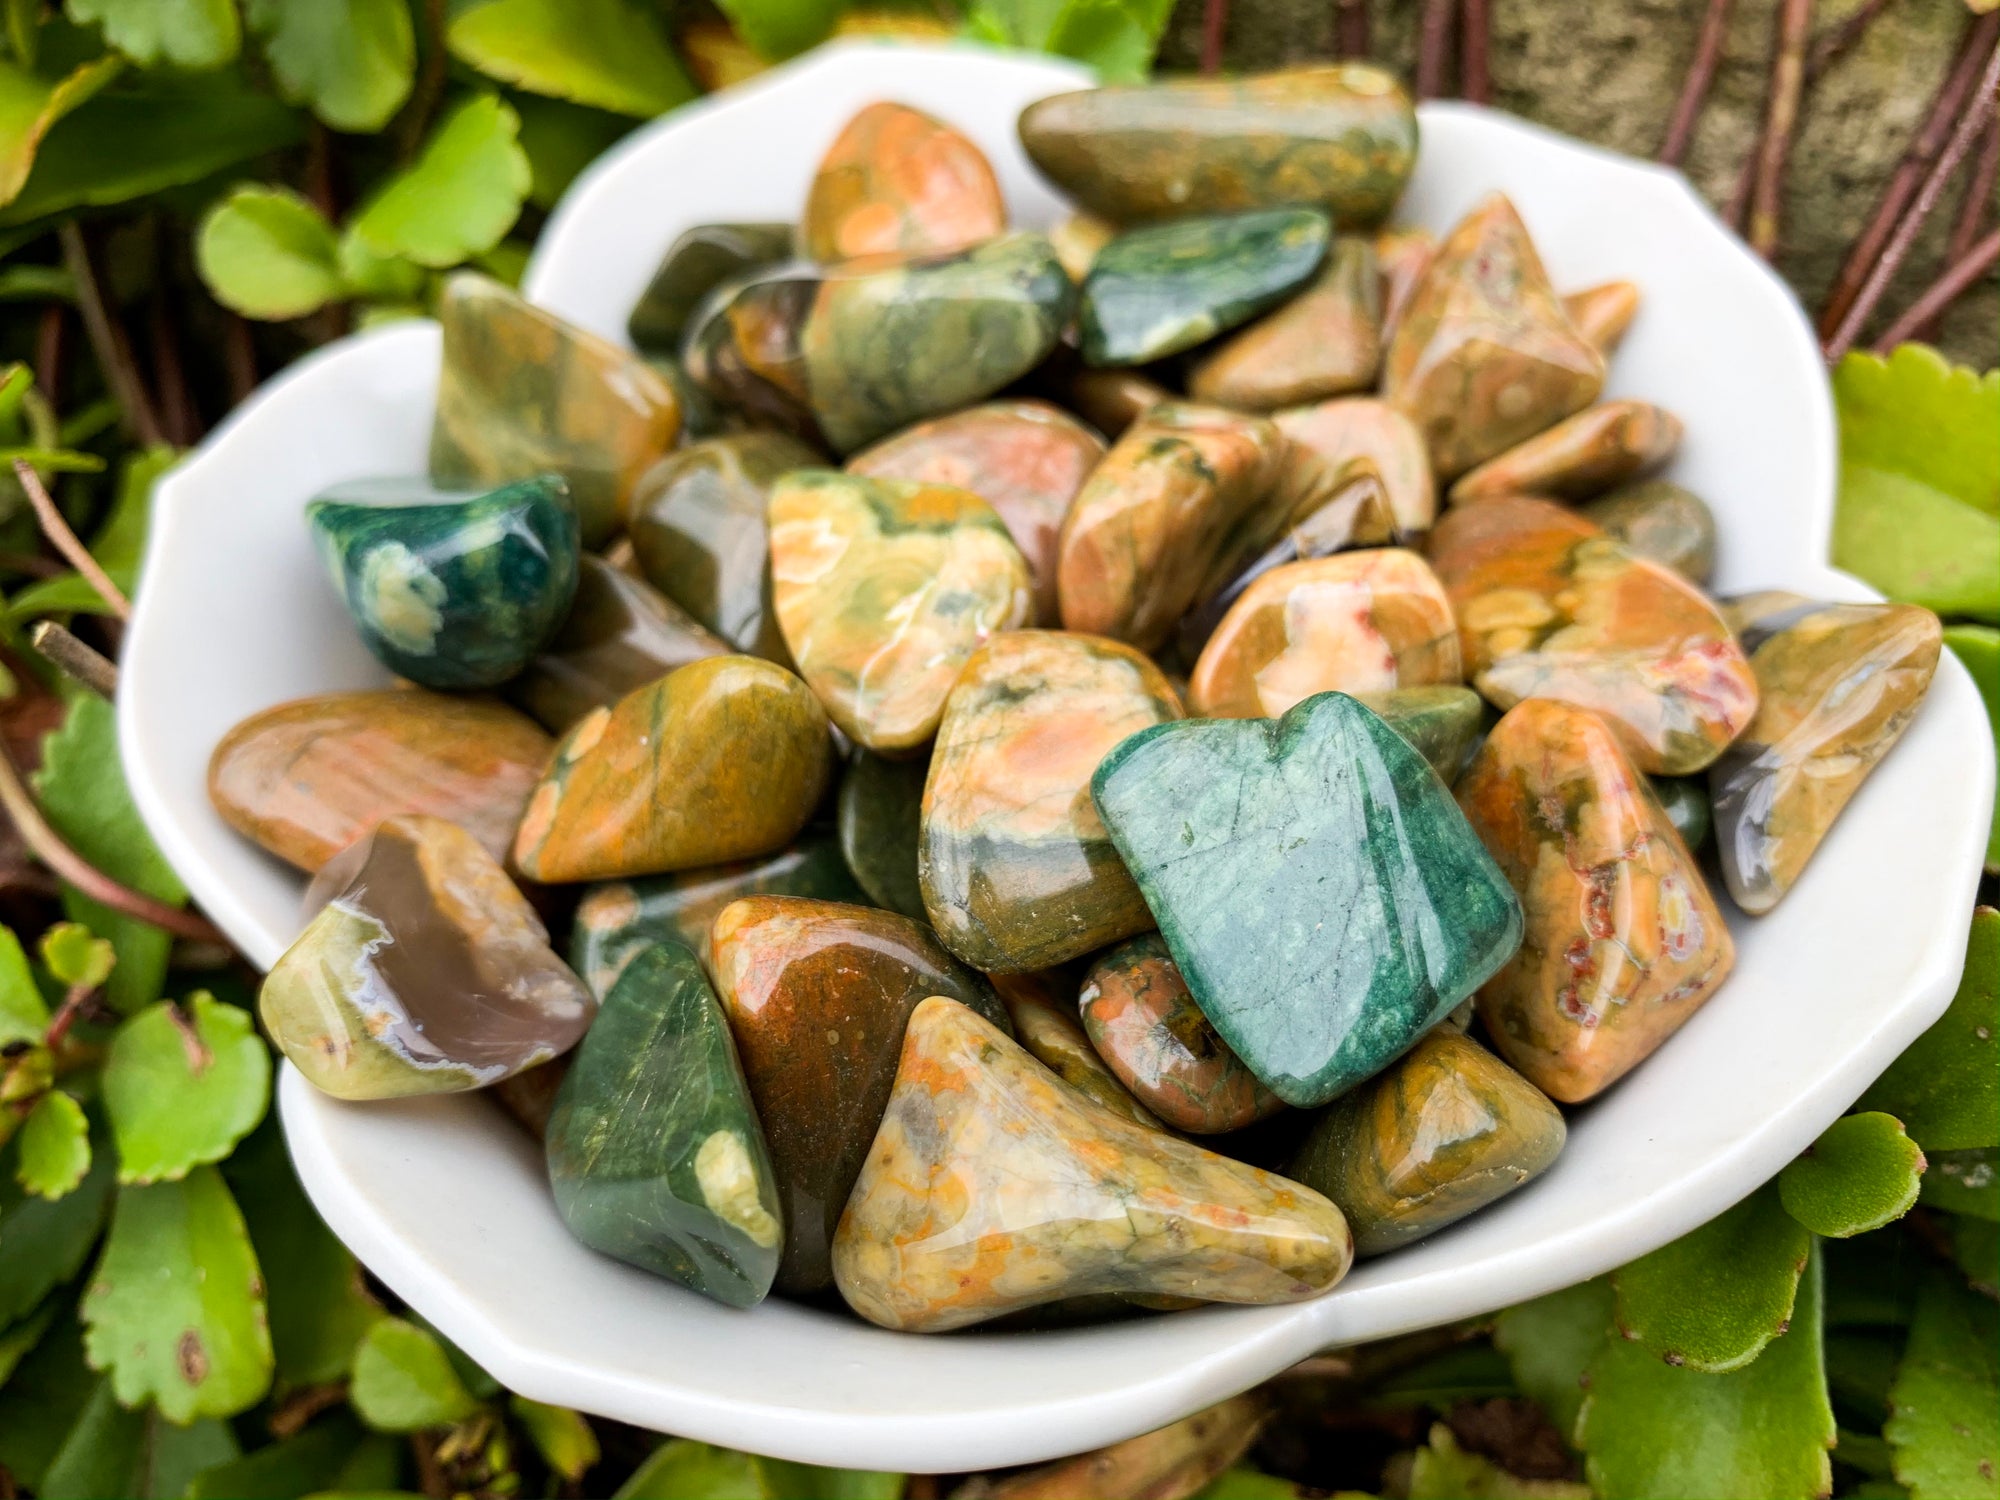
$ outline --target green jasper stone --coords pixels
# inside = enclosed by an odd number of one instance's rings
[[[1691,852],[1697,852],[1707,843],[1712,831],[1712,814],[1706,779],[1700,776],[1682,777],[1647,777],[1651,789],[1668,819]]]
[[[1069,319],[1075,289],[1048,239],[1040,235],[1017,232],[958,253],[870,269],[844,269],[828,273],[815,298],[801,340],[814,413],[826,438],[839,452],[851,451],[916,421],[977,402],[1032,371],[1053,351]]]
[[[928,921],[918,875],[921,809],[930,759],[894,760],[857,749],[849,762],[838,793],[837,824],[840,845],[850,871],[872,903],[918,921]]]
[[[579,565],[578,521],[562,479],[543,475],[482,493],[442,491],[419,479],[358,480],[328,489],[305,510],[317,550],[371,652],[395,673],[436,690],[494,687],[515,676],[563,622],[577,588]]]
[[[662,355],[651,355],[646,358],[645,364],[671,387],[679,404],[682,416],[681,439],[688,442],[730,431],[731,420],[712,395],[694,381],[678,358]]]
[[[656,588],[736,649],[788,666],[792,663],[773,607],[767,514],[770,489],[781,475],[820,462],[820,456],[795,438],[776,432],[743,432],[697,441],[669,455],[644,476],[635,491],[628,529],[640,570]]]
[[[646,354],[672,354],[678,352],[683,331],[696,307],[716,286],[730,279],[793,256],[794,227],[781,223],[700,224],[682,233],[669,247],[628,320],[627,332],[634,346]]]
[[[788,263],[727,281],[716,287],[690,317],[681,348],[681,363],[688,377],[724,409],[745,418],[752,426],[783,431],[813,443],[821,440],[812,409],[801,342],[806,320],[821,286],[820,274],[812,268]]]
[[[1311,696],[1277,720],[1198,720],[1160,725],[1126,739],[1102,762],[1093,779],[1094,799],[1202,1013],[1264,1084],[1294,1107],[1322,1105],[1387,1065],[1504,964],[1521,942],[1524,918],[1513,891],[1428,763],[1375,713],[1344,693]]]
[[[727,1022],[696,956],[676,943],[657,943],[633,958],[574,1054],[544,1135],[549,1179],[558,1210],[571,1233],[593,1249],[673,1280],[733,1307],[752,1307],[771,1290],[783,1242],[781,1208],[771,1163]]]
[[[1080,308],[1081,351],[1085,362],[1094,366],[1143,364],[1186,350],[1257,316],[1305,284],[1319,270],[1331,239],[1331,223],[1323,213],[1309,209],[1276,209],[1243,214],[1192,218],[1133,230],[1114,239],[1100,252],[1082,286]]]
[[[1022,142],[1035,165],[1089,211],[1119,222],[1296,205],[1326,208],[1343,226],[1369,226],[1386,216],[1399,197],[1416,161],[1418,126],[1412,101],[1390,72],[1350,62],[1299,67],[1231,80],[1190,80],[1099,88],[1051,96],[1024,109],[1018,128]]]
[[[1579,513],[1602,528],[1635,553],[1675,570],[1697,584],[1707,584],[1713,570],[1717,541],[1715,521],[1709,507],[1693,492],[1665,480],[1646,480],[1626,485],[1579,508]]]
[[[1481,740],[1485,707],[1477,693],[1465,687],[1435,685],[1395,689],[1354,695],[1423,755],[1447,787],[1454,783]]]
[[[708,961],[710,928],[716,914],[736,900],[757,895],[793,896],[860,905],[869,900],[852,875],[832,834],[812,829],[783,851],[757,858],[691,870],[590,886],[578,905],[567,950],[571,966],[599,998],[608,993],[633,958],[657,942],[679,943]]]

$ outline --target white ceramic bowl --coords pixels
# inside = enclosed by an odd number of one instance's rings
[[[372,1270],[513,1390],[645,1426],[809,1462],[913,1470],[969,1470],[1062,1455],[1153,1428],[1264,1378],[1314,1350],[1474,1315],[1601,1273],[1694,1227],[1747,1193],[1808,1143],[1946,1004],[1957,979],[1992,788],[1991,746],[1971,680],[1947,652],[1927,704],[1780,909],[1760,921],[1737,920],[1739,967],[1719,995],[1634,1076],[1574,1116],[1566,1154],[1542,1180],[1444,1234],[1355,1270],[1331,1295],[1296,1307],[1210,1309],[1070,1332],[909,1337],[777,1300],[740,1313],[588,1251],[565,1234],[547,1192],[539,1149],[478,1095],[355,1106],[320,1096],[287,1066],[278,1095],[295,1162],[319,1211]],[[199,902],[257,964],[268,966],[295,935],[301,880],[224,827],[205,797],[205,764],[219,736],[253,710],[310,693],[382,682],[313,559],[300,509],[318,489],[344,478],[423,470],[440,353],[435,325],[412,321],[339,342],[271,381],[162,484],[118,702],[126,771],[147,823]],[[1709,499],[1721,520],[1720,589],[1774,586],[1854,600],[1873,596],[1824,564],[1836,473],[1828,386],[1806,323],[1786,288],[1717,223],[1677,174],[1606,153],[1473,106],[1427,104],[1420,163],[1400,217],[1441,230],[1489,189],[1505,189],[1521,209],[1562,289],[1620,276],[1642,284],[1647,305],[1612,363],[1611,393],[1657,399],[1684,417],[1689,437],[1669,474]],[[702,221],[793,218],[819,155],[843,119],[877,97],[909,101],[964,128],[992,158],[1018,223],[1049,224],[1061,208],[1022,157],[1012,126],[1022,104],[1086,81],[1071,65],[980,50],[864,44],[833,47],[639,131],[580,179],[549,226],[526,280],[533,299],[614,340],[665,244]]]

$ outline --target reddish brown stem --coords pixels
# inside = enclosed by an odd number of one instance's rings
[[[2000,175],[2000,111],[1988,120],[1970,178],[1967,183],[1942,261],[1947,275],[1972,253],[1986,219]],[[1907,337],[1925,340],[1936,338],[1938,318],[1935,314],[1930,321],[1914,329]],[[1948,303],[1938,309],[1941,315]]]
[[[1446,78],[1450,62],[1452,30],[1457,10],[1456,0],[1424,0],[1420,29],[1418,57],[1415,84],[1418,99],[1442,97],[1446,90]]]
[[[448,56],[445,41],[448,0],[423,0],[422,13],[423,21],[422,66],[411,95],[397,123],[397,155],[399,162],[407,163],[417,154],[442,96],[447,79]]]
[[[78,984],[70,986],[44,1034],[43,1044],[52,1052],[58,1050],[96,992],[96,986]]]
[[[225,317],[224,364],[232,405],[239,405],[250,396],[258,384],[259,376],[254,338],[249,323],[239,315],[229,312]]]
[[[1748,241],[1767,261],[1774,255],[1778,241],[1784,173],[1796,127],[1804,86],[1804,60],[1811,15],[1811,0],[1782,0],[1777,23],[1777,44],[1765,124],[1757,152],[1757,167],[1749,209]]]
[[[1726,36],[1731,0],[1708,0],[1688,73],[1670,119],[1666,134],[1657,154],[1658,161],[1677,166],[1685,157],[1696,123],[1719,64]]]
[[[43,307],[38,321],[33,369],[35,386],[52,405],[56,403],[63,372],[68,318],[65,304],[52,300]]]
[[[1853,47],[1874,21],[1887,7],[1891,0],[1866,0],[1863,4],[1842,21],[1824,30],[1813,39],[1806,63],[1805,75],[1808,87]]]
[[[1874,344],[1874,352],[1885,355],[1899,344],[1917,336],[1937,319],[1961,296],[1989,272],[2000,259],[2000,229],[1994,229],[1957,260],[1887,328]]]
[[[149,307],[149,328],[155,387],[158,392],[167,439],[177,447],[191,446],[200,437],[200,425],[181,357],[178,332],[168,307],[164,291],[156,291]]]
[[[14,471],[33,508],[43,533],[60,554],[75,568],[105,601],[120,620],[130,620],[131,602],[82,544],[60,513],[40,478],[26,460],[17,458],[13,464]]]
[[[1336,51],[1341,58],[1367,59],[1371,50],[1370,19],[1367,0],[1338,0],[1336,16]]]
[[[1490,21],[1489,0],[1461,0],[1461,95],[1468,101],[1483,104],[1491,103],[1492,90],[1490,72]]]
[[[1202,44],[1200,58],[1200,71],[1205,75],[1214,75],[1220,70],[1228,26],[1229,0],[1204,0]]]
[[[63,222],[58,232],[66,263],[74,282],[78,306],[89,339],[110,392],[118,402],[134,436],[147,447],[164,443],[163,429],[139,371],[130,340],[102,288],[85,237],[75,220]]]

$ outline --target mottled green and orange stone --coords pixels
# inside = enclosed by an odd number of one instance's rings
[[[926,910],[942,942],[965,962],[988,972],[1040,970],[1080,956],[1152,926],[1152,916],[1119,858],[1090,798],[1090,780],[1103,756],[1130,733],[1180,717],[1179,700],[1163,674],[1140,653],[1111,640],[1063,632],[1015,631],[996,637],[968,661],[946,704],[923,801],[919,872]]]
[[[1617,280],[1592,286],[1561,297],[1563,307],[1579,334],[1607,356],[1617,348],[1640,309],[1642,298],[1641,288],[1629,281]]]
[[[1379,475],[1399,528],[1413,535],[1429,530],[1437,511],[1437,488],[1423,437],[1411,420],[1386,402],[1370,397],[1347,397],[1286,409],[1275,414],[1274,420],[1282,432],[1296,444],[1336,467],[1359,459],[1370,461]]]
[[[1457,611],[1466,670],[1483,696],[1503,710],[1531,697],[1557,700],[1604,715],[1639,768],[1651,774],[1681,775],[1704,769],[1747,727],[1757,710],[1758,686],[1747,659],[1716,607],[1682,576],[1632,553],[1578,514],[1552,502],[1511,496],[1453,508],[1431,536],[1430,561]]]
[[[1381,336],[1385,350],[1412,293],[1437,253],[1438,240],[1430,230],[1419,227],[1395,227],[1378,232],[1373,241],[1380,276],[1383,314]]]
[[[1189,377],[1188,394],[1197,400],[1254,411],[1265,411],[1364,390],[1373,384],[1380,362],[1380,285],[1372,244],[1364,238],[1337,238],[1317,279],[1290,301],[1226,340],[1200,360]]]
[[[581,719],[562,740],[527,806],[514,843],[515,864],[532,879],[550,883],[613,879],[710,865],[781,849],[801,830],[819,801],[830,773],[831,741],[825,714],[802,682],[784,669],[759,659],[725,654],[693,663]]]
[[[921,925],[892,913],[820,900],[762,896],[737,901],[718,913],[711,932],[712,969],[771,1152],[789,1228],[776,1285],[785,1292],[807,1292],[829,1285],[831,1238],[889,1099],[907,1020],[920,1003],[933,995],[950,996],[1005,1026],[1006,1015],[985,979],[956,962]]]
[[[1713,571],[1717,542],[1717,530],[1712,512],[1700,497],[1680,486],[1657,478],[1625,485],[1579,508],[1579,513],[1639,556],[1664,565],[1697,584],[1705,584]]]
[[[947,695],[966,661],[990,636],[1026,624],[1031,608],[1030,571],[997,512],[978,495],[954,487],[807,469],[785,476],[772,490],[769,513],[775,608],[788,646],[802,675],[844,733],[865,748],[890,754],[915,752],[935,735]]]
[[[1150,1129],[1164,1129],[1160,1121],[1130,1094],[1094,1048],[1078,1016],[1074,995],[1075,983],[1065,971],[990,975],[1012,1022],[1015,1037],[1030,1054],[1073,1089],[1112,1112]]]
[[[1448,496],[1453,504],[1520,493],[1575,501],[1591,498],[1665,463],[1677,449],[1684,429],[1678,418],[1664,409],[1644,401],[1616,400],[1589,407],[1474,468],[1453,483]]]
[[[628,318],[627,333],[635,347],[648,354],[678,359],[688,321],[709,293],[724,282],[792,257],[795,236],[792,225],[774,222],[700,224],[680,233],[664,254],[654,274]]]
[[[1478,1013],[1500,1054],[1546,1094],[1562,1103],[1579,1103],[1598,1094],[1649,1056],[1718,989],[1734,962],[1732,939],[1700,870],[1610,725],[1591,711],[1536,698],[1512,707],[1494,728],[1456,788],[1461,807],[1522,902],[1526,936],[1516,956],[1478,991]]]
[[[724,408],[745,418],[758,428],[776,430],[816,444],[823,439],[813,409],[803,344],[806,323],[824,280],[814,268],[788,263],[749,271],[717,285],[689,317],[681,354],[686,377]]]
[[[1005,228],[1005,206],[992,167],[972,140],[932,116],[902,104],[884,101],[865,106],[846,124],[822,158],[811,186],[799,232],[807,255],[823,264],[876,255],[922,255],[963,249],[1000,234]]]

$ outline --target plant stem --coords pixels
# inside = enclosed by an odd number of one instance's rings
[[[159,393],[167,439],[178,447],[191,446],[200,437],[200,422],[186,377],[180,350],[178,332],[168,308],[164,291],[156,289],[150,303],[148,324],[153,362],[155,386]]]
[[[1852,14],[1837,24],[1827,28],[1814,38],[1806,62],[1805,75],[1808,87],[1853,47],[1877,17],[1887,8],[1891,0],[1866,0]]]
[[[1490,39],[1491,33],[1489,0],[1461,0],[1461,94],[1467,101],[1490,105],[1492,94],[1490,67]]]
[[[97,992],[97,986],[78,984],[70,986],[44,1034],[43,1045],[52,1052],[59,1049],[76,1020],[81,1016],[90,1000]]]
[[[1757,170],[1751,197],[1748,241],[1765,260],[1771,260],[1777,247],[1784,173],[1796,127],[1804,83],[1804,56],[1811,16],[1811,0],[1782,0],[1777,25],[1777,42],[1766,122],[1757,157]]]
[[[107,299],[95,271],[89,248],[79,225],[71,219],[60,226],[58,232],[66,264],[74,281],[78,305],[87,333],[108,388],[121,407],[134,436],[145,446],[158,446],[165,441],[160,421],[142,380],[129,338]]]
[[[2000,111],[1996,111],[1981,137],[1978,154],[1941,261],[1947,275],[1970,255],[1976,245],[2000,176]],[[1923,340],[1935,339],[1942,314],[1950,305],[1946,302],[1937,309],[1928,322],[1912,330],[1905,337]]]
[[[448,56],[446,46],[447,0],[422,0],[423,56],[421,71],[398,124],[397,157],[399,163],[407,164],[416,155],[442,96],[447,77]]]
[[[1657,155],[1658,160],[1669,165],[1679,165],[1685,157],[1695,125],[1718,66],[1726,36],[1731,0],[1708,0],[1690,67]]]
[[[232,311],[225,314],[225,335],[223,358],[232,406],[239,405],[253,393],[260,379],[254,338],[248,321]]]
[[[1229,0],[1204,0],[1202,42],[1199,67],[1203,75],[1214,75],[1220,70],[1227,30],[1229,11]]]
[[[1419,100],[1444,96],[1450,59],[1452,26],[1457,9],[1456,0],[1424,0],[1420,29],[1419,51],[1414,89]]]
[[[1897,345],[1914,337],[1937,319],[1961,296],[2000,262],[2000,229],[1994,229],[1957,260],[1896,319],[1873,344],[1874,352],[1885,355]]]
[[[118,683],[118,668],[114,663],[64,627],[51,620],[40,620],[30,627],[27,636],[29,645],[71,679],[107,698],[115,696]]]
[[[44,306],[38,322],[33,370],[35,387],[54,405],[63,373],[66,352],[68,319],[66,306],[61,301],[51,301]]]
[[[1341,58],[1364,59],[1370,56],[1371,46],[1368,0],[1337,0],[1336,19],[1336,52]]]
[[[131,610],[129,599],[89,553],[63,518],[40,478],[26,460],[16,458],[13,465],[14,471],[34,510],[42,531],[56,549],[85,579],[106,602],[120,621],[130,620]]]

